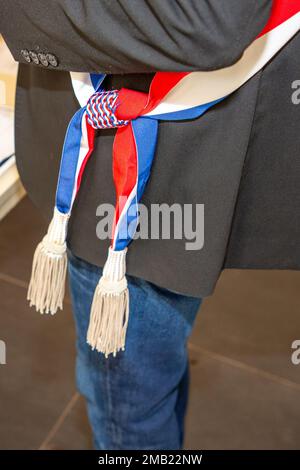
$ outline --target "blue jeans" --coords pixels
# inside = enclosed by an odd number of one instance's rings
[[[128,276],[130,299],[130,316],[126,341],[126,349],[115,357],[110,356],[106,359],[102,354],[92,350],[86,342],[86,338],[91,304],[95,288],[101,274],[102,269],[88,263],[69,253],[69,275],[72,301],[77,333],[77,359],[76,363],[77,385],[80,392],[86,399],[89,418],[93,433],[95,447],[100,450],[126,449],[135,450],[175,450],[182,449],[184,425],[184,418],[187,404],[189,375],[186,343],[201,303],[200,299],[180,295],[158,287],[144,280]]]

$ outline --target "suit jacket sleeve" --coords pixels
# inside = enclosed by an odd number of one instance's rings
[[[271,0],[100,0],[0,0],[0,29],[15,59],[20,62],[25,62],[20,50],[26,49],[38,52],[51,52],[57,56],[59,63],[57,69],[63,70],[116,73],[152,72],[160,70],[175,71],[210,70],[227,66],[237,61],[245,49],[261,31],[270,14]]]

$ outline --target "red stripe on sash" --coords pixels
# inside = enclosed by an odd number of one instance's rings
[[[116,192],[116,205],[115,212],[112,235],[112,240],[113,242],[116,227],[128,198],[136,184],[137,178],[137,158],[135,141],[131,124],[117,129],[113,145],[113,175]]]
[[[262,31],[258,37],[260,37],[265,34],[269,32],[277,27],[299,12],[300,12],[300,0],[273,0],[273,4],[272,6],[270,18]]]

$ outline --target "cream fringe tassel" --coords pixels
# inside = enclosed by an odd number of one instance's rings
[[[108,257],[103,270],[103,274],[96,288],[92,305],[90,320],[87,336],[87,341],[93,349],[103,353],[107,358],[109,354],[116,355],[117,352],[125,349],[125,343],[129,314],[129,297],[126,278],[125,276],[126,270],[126,255],[127,249],[120,251],[116,251],[109,249]]]
[[[31,278],[28,290],[27,298],[30,302],[30,306],[35,306],[36,310],[42,313],[46,313],[55,314],[58,309],[62,309],[65,290],[65,282],[67,267],[66,236],[69,214],[60,213],[55,207],[53,218],[49,226],[47,233],[36,249],[33,260]]]

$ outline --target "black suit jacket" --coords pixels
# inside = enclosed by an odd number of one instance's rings
[[[293,80],[300,79],[300,37],[298,33],[266,67],[236,92],[198,119],[184,122],[161,122],[153,170],[143,198],[144,204],[158,203],[200,203],[205,205],[205,244],[201,251],[185,251],[185,240],[137,240],[131,245],[128,256],[128,273],[144,278],[164,287],[195,296],[205,296],[211,294],[222,268],[279,268],[300,269],[300,220],[298,208],[300,203],[300,167],[299,160],[300,138],[300,107],[291,102]],[[264,26],[270,11],[271,1],[209,0],[148,0],[82,0],[38,1],[0,0],[0,29],[16,60],[20,61],[16,101],[16,152],[18,165],[24,184],[33,200],[50,219],[52,212],[60,155],[68,121],[78,107],[72,88],[68,71],[107,72],[106,87],[124,87],[147,91],[154,72],[158,70],[190,71],[222,68],[235,62]],[[111,156],[114,130],[98,132],[95,151],[87,166],[84,179],[70,219],[68,243],[74,254],[94,264],[103,265],[106,258],[108,242],[99,241],[96,236],[96,209],[99,204],[114,201],[111,165]],[[56,59],[44,66],[40,60],[49,52]],[[32,58],[29,64],[24,50],[31,51]]]

